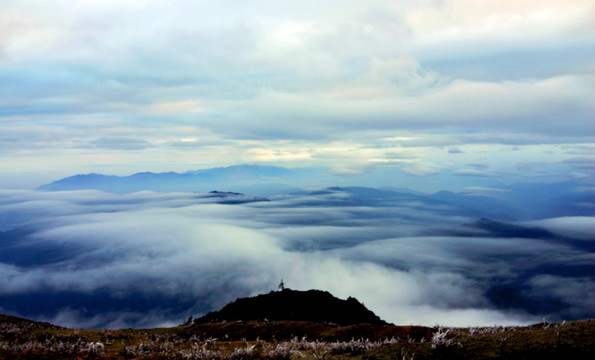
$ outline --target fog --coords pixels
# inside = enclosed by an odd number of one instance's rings
[[[274,291],[281,279],[292,289],[322,289],[342,298],[354,296],[385,320],[397,324],[472,326],[500,324],[525,324],[542,321],[568,320],[595,316],[595,304],[588,300],[595,287],[595,258],[592,249],[575,243],[589,243],[587,229],[579,240],[570,229],[579,223],[586,227],[595,219],[586,217],[545,220],[531,226],[542,226],[562,235],[547,238],[507,236],[468,226],[477,220],[446,204],[427,204],[405,200],[386,206],[370,206],[353,201],[353,194],[341,191],[301,193],[272,197],[267,200],[234,194],[160,193],[146,192],[118,195],[94,191],[41,192],[37,191],[0,191],[0,312],[51,322],[69,327],[102,328],[169,326],[178,324],[191,315],[195,317],[219,308],[236,298]]]

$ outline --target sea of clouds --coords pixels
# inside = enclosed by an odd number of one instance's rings
[[[491,237],[480,231],[458,235],[453,231],[478,219],[462,216],[455,207],[409,201],[397,202],[391,206],[370,206],[351,201],[353,194],[339,191],[301,193],[273,197],[268,201],[258,201],[245,195],[227,195],[142,192],[120,195],[88,190],[55,192],[5,190],[0,192],[0,312],[12,314],[72,327],[99,328],[145,327],[176,325],[191,315],[197,316],[218,308],[237,298],[276,290],[281,279],[292,289],[322,289],[342,298],[354,296],[385,320],[397,324],[472,326],[500,324],[516,324],[595,317],[595,303],[589,300],[595,289],[595,254],[586,247],[560,239]],[[579,240],[588,243],[594,218],[541,219],[539,226],[563,233],[582,234]]]

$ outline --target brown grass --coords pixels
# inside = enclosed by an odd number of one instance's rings
[[[155,329],[125,330],[73,330],[8,316],[0,315],[0,359],[207,359],[212,360],[285,359],[400,359],[540,359],[595,359],[595,320],[587,320],[519,327],[453,328],[435,327],[372,325],[356,325],[343,327],[307,322],[278,321],[274,322],[224,322]]]

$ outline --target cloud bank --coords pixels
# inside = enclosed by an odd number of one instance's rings
[[[264,202],[221,204],[221,198],[205,194],[144,192],[125,195],[115,195],[92,191],[54,192],[5,191],[0,194],[0,213],[3,220],[0,241],[3,250],[0,259],[0,311],[45,320],[72,327],[139,327],[177,324],[190,315],[199,315],[218,308],[237,297],[272,291],[281,278],[293,289],[320,288],[341,297],[355,296],[384,319],[397,324],[454,325],[523,324],[540,321],[592,317],[595,311],[591,303],[575,299],[587,298],[594,281],[592,252],[564,238],[555,241],[540,238],[486,237],[480,232],[454,236],[452,230],[475,220],[441,207],[403,202],[387,207],[354,205],[347,201],[353,194],[339,192],[286,195]]]
[[[121,175],[144,171],[185,171],[199,168],[246,163],[267,163],[291,167],[328,166],[343,174],[358,174],[388,162],[414,177],[445,173],[458,179],[466,164],[481,161],[500,171],[519,177],[544,176],[571,178],[572,164],[565,163],[573,146],[588,150],[586,158],[593,163],[592,128],[595,47],[592,0],[523,2],[504,0],[481,4],[464,0],[430,1],[286,1],[281,4],[265,0],[245,4],[236,0],[217,1],[160,0],[119,2],[65,1],[44,2],[29,0],[0,4],[0,165],[5,170],[1,187],[22,188],[25,178],[29,189],[54,178],[102,170]],[[514,163],[501,160],[504,145],[517,145]],[[516,163],[532,163],[535,171],[516,168]],[[395,161],[391,154],[410,156],[406,161]]]

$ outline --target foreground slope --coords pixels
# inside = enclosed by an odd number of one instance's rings
[[[298,321],[243,321],[195,324],[170,328],[111,330],[72,330],[9,316],[0,315],[0,359],[207,359],[211,360],[270,359],[407,359],[523,359],[527,360],[560,359],[593,359],[595,355],[595,319],[560,323],[544,323],[526,327],[434,328],[382,325],[371,325],[331,326],[318,323]],[[264,336],[243,339],[236,337],[249,330]],[[240,330],[236,333],[222,333],[233,329]]]
[[[73,330],[6,315],[0,315],[0,359],[203,359],[207,360],[288,359],[403,359],[540,359],[592,359],[595,355],[595,319],[558,323],[544,323],[526,327],[509,327],[455,328],[388,325],[355,299],[341,300],[326,292],[316,290],[300,291],[285,289],[281,291],[237,300],[219,311],[207,314],[193,323],[170,328],[111,330]],[[276,320],[260,319],[264,315]]]

